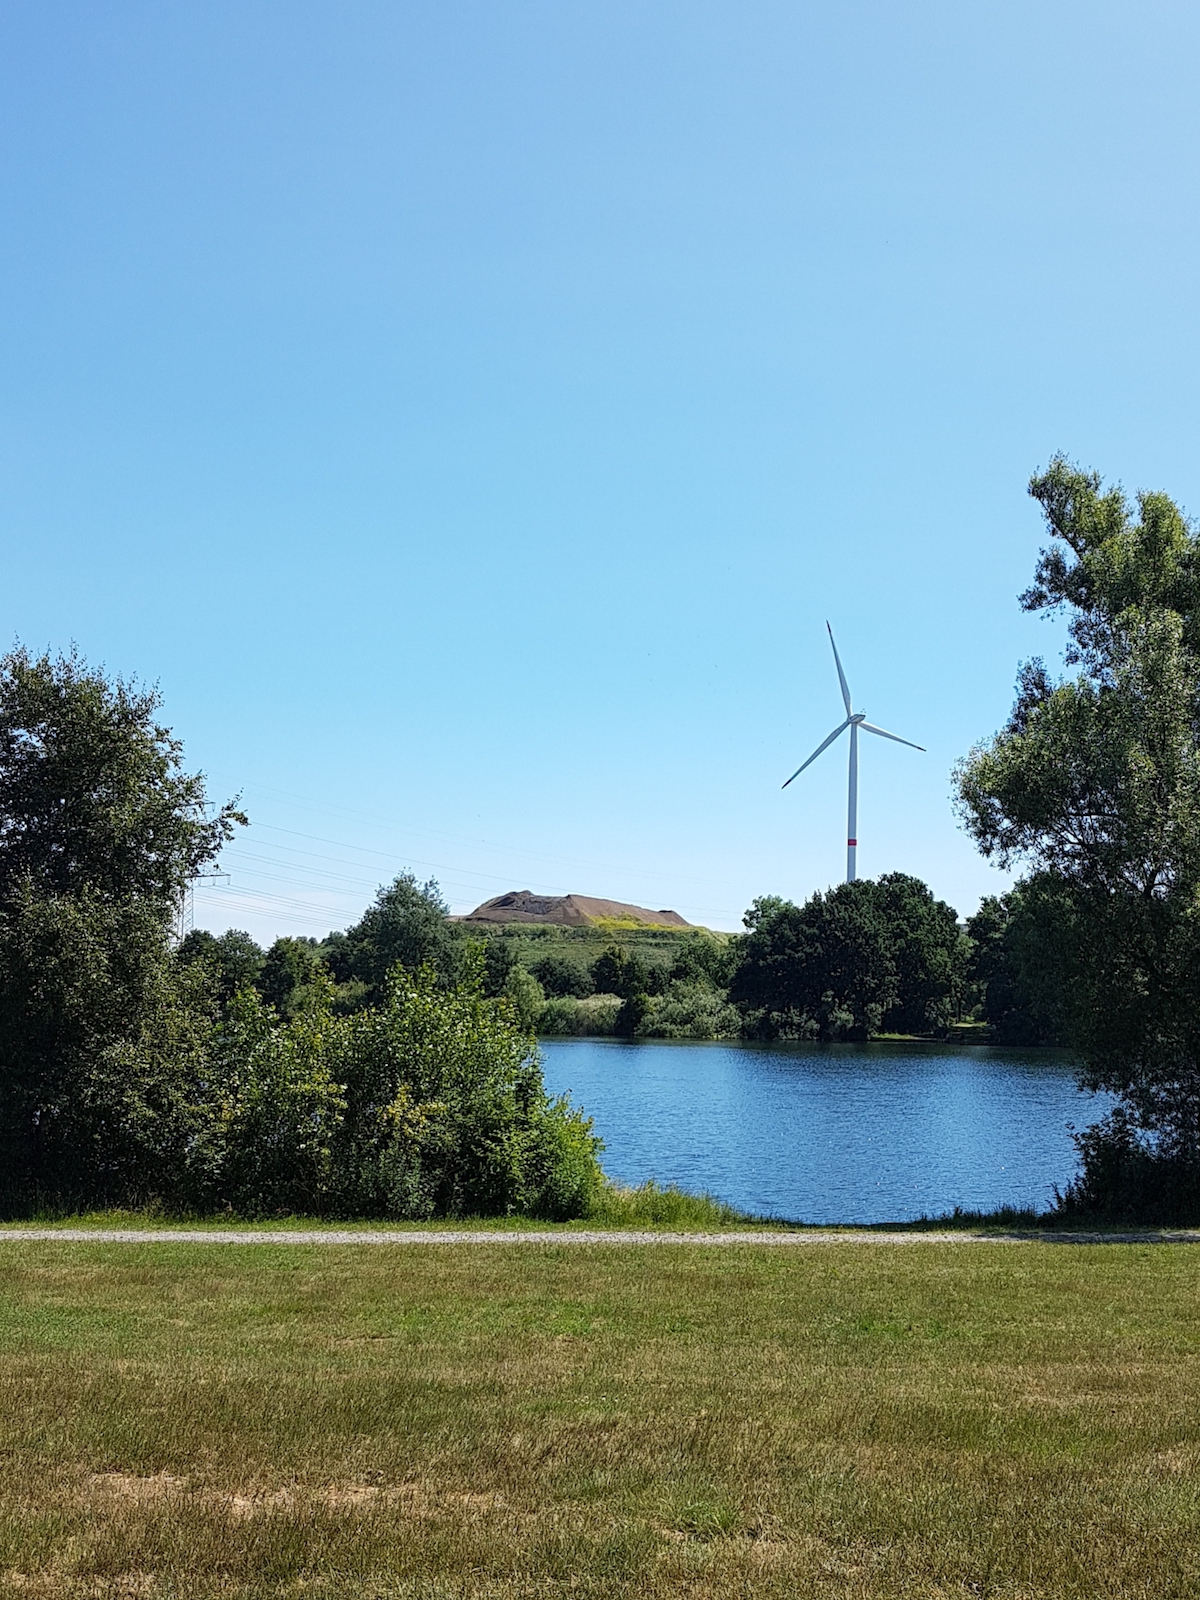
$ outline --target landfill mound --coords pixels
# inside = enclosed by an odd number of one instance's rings
[[[675,928],[687,928],[692,925],[671,909],[653,910],[618,901],[573,894],[557,897],[540,895],[524,890],[509,892],[488,900],[462,920],[501,923],[549,924],[564,926],[596,926],[612,923],[634,926]]]

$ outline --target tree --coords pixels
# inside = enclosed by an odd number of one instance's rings
[[[271,946],[262,963],[256,986],[263,999],[281,1015],[290,1015],[298,1000],[325,969],[316,940],[285,936],[277,939]]]
[[[518,964],[517,952],[511,940],[499,934],[482,941],[483,963],[483,980],[484,994],[493,999],[503,993],[511,975]]]
[[[1086,1083],[1121,1095],[1124,1132],[1150,1141],[1140,1151],[1200,1171],[1200,812],[1200,538],[1165,494],[1139,494],[1135,510],[1119,488],[1102,491],[1100,479],[1057,458],[1029,487],[1043,508],[1052,540],[1021,603],[1026,610],[1069,612],[1068,663],[1077,673],[1056,683],[1039,661],[1021,668],[1014,711],[1002,732],[973,750],[957,772],[960,814],[982,852],[1003,866],[1024,864],[1055,913],[1055,934],[1050,953],[1068,1039],[1081,1056]],[[1083,1153],[1097,1162],[1095,1138]]]
[[[627,1001],[636,995],[647,995],[651,986],[651,974],[646,964],[638,954],[628,952],[617,945],[608,945],[592,964],[591,977],[594,993],[615,994]]]
[[[188,877],[215,856],[242,816],[232,802],[209,815],[202,777],[183,773],[181,745],[158,720],[159,696],[89,669],[77,655],[35,658],[18,648],[0,660],[0,1183],[7,1206],[26,1206],[37,1199],[100,1200],[146,1192],[187,1144],[191,1075],[211,1019],[203,976],[174,961],[169,932]]]
[[[26,888],[39,897],[91,893],[103,902],[153,904],[169,917],[189,879],[217,855],[243,817],[234,801],[209,816],[203,776],[182,771],[182,745],[156,718],[162,702],[157,690],[142,689],[88,668],[77,654],[35,657],[19,646],[0,659],[0,906]]]
[[[873,882],[869,891],[887,932],[891,959],[895,966],[897,999],[882,1017],[882,1031],[919,1034],[945,1031],[960,1013],[966,985],[969,945],[955,910],[945,902],[936,900],[927,886],[917,878],[901,873],[890,873]]]
[[[338,958],[348,975],[366,984],[368,1001],[380,999],[389,974],[398,963],[412,974],[428,965],[447,983],[453,982],[460,969],[460,943],[453,925],[448,922],[448,908],[434,880],[420,885],[412,874],[404,873],[378,892],[376,900],[340,943]]]
[[[499,996],[511,1007],[514,1020],[523,1033],[532,1034],[536,1031],[546,994],[537,978],[518,964],[514,964],[507,976]]]
[[[815,894],[802,908],[774,896],[757,899],[743,920],[748,931],[740,945],[740,960],[730,986],[730,999],[744,1011],[747,1031],[759,1037],[805,1037],[863,1039],[878,1031],[884,1015],[898,1002],[897,973],[886,921],[881,917],[871,882],[863,880]]]
[[[706,931],[699,930],[691,933],[678,947],[669,971],[670,984],[706,985],[714,990],[727,987],[738,959],[736,940],[719,940]]]
[[[749,1033],[767,1037],[780,1036],[863,1039],[881,1031],[923,1033],[943,1031],[957,1015],[965,991],[968,943],[952,907],[935,899],[926,885],[908,874],[892,873],[875,880],[859,880],[813,896],[803,907],[775,898],[759,899],[745,918],[748,933],[738,945],[729,998],[742,1008]]]
[[[982,1015],[996,1043],[1012,1045],[1050,1045],[1062,1042],[1061,998],[1058,991],[1056,951],[1058,908],[1053,897],[1051,884],[1034,884],[985,898],[966,925],[971,946],[969,977],[980,994]]]
[[[530,970],[547,995],[554,997],[584,998],[596,991],[593,976],[580,964],[564,956],[552,953],[542,957],[533,963]]]
[[[193,929],[185,936],[178,947],[177,956],[181,963],[204,962],[213,975],[219,999],[225,1005],[238,993],[257,984],[263,966],[264,952],[251,935],[241,930],[230,929],[218,936],[206,930]]]

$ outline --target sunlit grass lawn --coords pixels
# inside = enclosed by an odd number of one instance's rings
[[[779,1248],[597,1246],[117,1246],[17,1243],[0,1244],[0,1592],[24,1596],[722,1596],[1195,1596],[1200,1590],[1200,1250],[1186,1246],[882,1243]]]

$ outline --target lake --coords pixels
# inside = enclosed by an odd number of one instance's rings
[[[1069,1059],[1058,1052],[884,1042],[858,1045],[771,1045],[546,1039],[541,1042],[547,1089],[566,1093],[590,1115],[607,1148],[601,1160],[609,1177],[633,1185],[651,1178],[695,1191],[706,1190],[744,1211],[819,1223],[900,1221],[953,1210],[988,1210],[1000,1205],[1046,1207],[1078,1165],[1068,1125],[1085,1126],[1107,1111],[1110,1099],[1078,1090]]]

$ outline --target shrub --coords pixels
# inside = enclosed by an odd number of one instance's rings
[[[324,966],[315,940],[286,936],[277,939],[268,951],[255,984],[260,994],[280,1015],[288,1015],[301,1004],[305,993]]]
[[[535,1032],[545,996],[542,986],[532,974],[519,966],[514,966],[509,972],[499,993],[511,1006],[516,1023],[525,1035]]]
[[[582,999],[574,999],[563,997],[548,999],[539,1013],[537,1032],[545,1036],[610,1036],[616,1033],[618,1020],[624,1003],[619,996],[608,994],[595,994]]]
[[[648,1038],[713,1040],[738,1038],[742,1023],[740,1012],[727,1002],[722,992],[702,982],[675,982],[661,998],[651,1001],[649,1010],[637,1029],[637,1036]]]
[[[338,1016],[328,976],[314,981],[298,1014],[282,1022],[251,990],[237,997],[216,1031],[202,1083],[204,1104],[189,1171],[191,1203],[209,1208],[227,1206],[246,1216],[290,1212],[398,1218],[522,1214],[561,1218],[584,1214],[602,1180],[590,1123],[565,1100],[547,1097],[532,1037],[518,1025],[511,1000],[484,997],[478,972],[449,990],[430,968],[413,975],[397,967],[378,1007]]]
[[[596,992],[615,994],[626,1000],[635,995],[647,993],[652,986],[651,970],[638,952],[628,952],[617,945],[610,945],[597,958],[592,967],[592,981]]]
[[[551,954],[540,958],[531,966],[530,971],[539,982],[548,996],[558,997],[583,998],[595,992],[591,975],[581,964],[561,955]]]
[[[415,976],[396,969],[380,1007],[348,1019],[339,1043],[342,1058],[338,1075],[346,1087],[347,1110],[337,1158],[344,1176],[339,1198],[341,1209],[402,1216],[572,1213],[585,1204],[589,1183],[598,1182],[597,1144],[581,1114],[547,1097],[533,1040],[517,1026],[509,1002],[485,1000],[476,981],[443,990],[429,970]],[[591,1149],[590,1170],[580,1164],[580,1153]]]
[[[1082,1162],[1080,1174],[1057,1200],[1056,1215],[1063,1220],[1085,1220],[1165,1226],[1194,1226],[1200,1223],[1200,1162],[1184,1153],[1171,1152],[1141,1135],[1127,1110],[1119,1106],[1106,1118],[1075,1136]]]
[[[329,979],[311,991],[309,1004],[294,1018],[280,1024],[272,1008],[252,989],[234,997],[213,1036],[202,1084],[205,1102],[185,1184],[189,1199],[201,1206],[224,1205],[245,1216],[297,1211],[321,1212],[331,1196],[334,1141],[342,1124],[346,1099],[330,1068],[330,1046],[339,1025],[329,1007]]]

